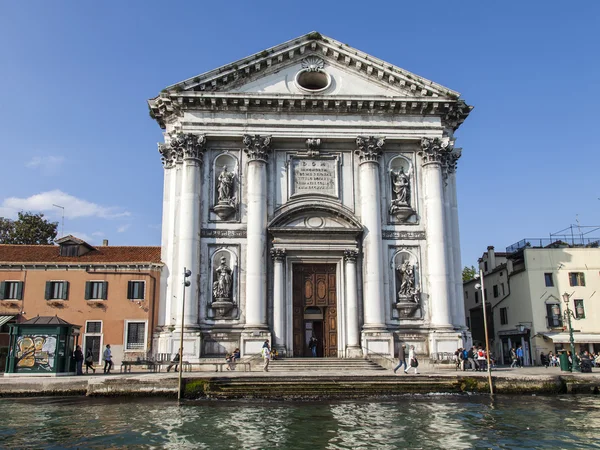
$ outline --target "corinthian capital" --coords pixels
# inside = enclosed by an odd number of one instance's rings
[[[165,169],[169,169],[173,167],[175,160],[175,156],[169,144],[162,143],[158,143],[158,150],[161,155],[161,161]]]
[[[456,172],[457,166],[457,162],[461,155],[462,149],[460,148],[455,148],[454,150],[447,154],[446,161],[445,160],[446,169],[448,174],[452,174]]]
[[[251,161],[261,161],[268,162],[268,157],[271,151],[270,145],[271,143],[271,136],[249,135],[247,134],[243,136],[244,151],[248,156]]]
[[[424,164],[437,163],[442,164],[447,156],[453,149],[454,142],[448,138],[422,138],[421,143],[421,150],[418,154],[422,157]]]
[[[350,262],[355,262],[357,259],[359,254],[357,251],[353,250],[345,250],[344,253],[344,260]]]
[[[385,142],[385,138],[381,137],[377,138],[373,136],[366,137],[362,136],[358,136],[356,139],[356,144],[357,148],[355,152],[359,157],[361,162],[378,162],[379,157],[382,155],[382,148]]]
[[[170,146],[176,157],[176,161],[184,160],[189,160],[201,162],[203,161],[203,155],[205,150],[206,138],[204,135],[185,134],[176,134],[171,136]]]
[[[281,261],[285,259],[286,254],[286,250],[282,248],[272,248],[270,251],[271,257],[276,261]]]

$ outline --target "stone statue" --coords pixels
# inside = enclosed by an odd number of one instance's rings
[[[395,197],[390,204],[389,211],[390,215],[394,215],[404,208],[410,208],[411,192],[410,183],[410,179],[407,173],[406,174],[401,166],[398,171],[391,171],[392,185],[392,189]]]
[[[402,265],[399,269],[401,279],[401,283],[400,288],[398,294],[399,297],[408,297],[413,294],[415,282],[414,277],[414,269],[409,260],[405,260]]]
[[[220,174],[218,178],[218,203],[232,203],[233,199],[232,197],[233,191],[234,173],[227,171],[227,166],[223,166],[223,170]]]
[[[221,257],[221,261],[219,267],[216,268],[217,280],[213,284],[213,294],[216,299],[231,299],[232,277],[232,270],[227,266],[225,257]]]

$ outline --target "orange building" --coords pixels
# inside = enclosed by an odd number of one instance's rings
[[[152,332],[156,324],[161,266],[160,247],[109,246],[106,240],[102,246],[94,247],[72,236],[66,236],[56,241],[58,245],[0,245],[0,355],[5,354],[8,346],[7,323],[25,321],[36,316],[57,316],[68,322],[82,327],[79,342],[84,350],[91,348],[97,365],[101,362],[102,351],[106,344],[111,344],[113,359],[116,365],[122,361],[145,357],[152,352]],[[5,367],[0,358],[1,370]]]

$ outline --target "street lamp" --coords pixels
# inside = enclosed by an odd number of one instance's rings
[[[575,345],[573,333],[573,329],[571,320],[572,316],[575,320],[576,317],[572,310],[569,307],[569,303],[570,295],[565,292],[562,296],[566,309],[563,314],[565,319],[568,323],[569,330],[570,342],[572,361],[572,372],[581,372],[581,370],[577,356],[575,352]]]
[[[480,268],[480,273],[475,275],[475,278],[481,280],[481,283],[477,283],[474,288],[481,291],[482,300],[483,314],[485,337],[485,343],[486,351],[487,365],[488,381],[490,389],[490,394],[494,395],[493,394],[493,389],[491,375],[491,373],[489,347],[488,331],[487,322],[486,301],[485,297],[484,280],[483,272]]]
[[[182,389],[183,355],[183,341],[185,318],[185,299],[186,287],[190,286],[191,282],[188,279],[192,273],[191,271],[184,267],[183,276],[183,295],[181,318],[180,342],[179,351],[179,365],[178,388],[178,402],[180,402],[182,393]]]

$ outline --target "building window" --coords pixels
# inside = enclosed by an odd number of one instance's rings
[[[546,304],[547,312],[547,319],[549,328],[562,328],[562,320],[560,308],[560,304]]]
[[[569,274],[569,278],[570,286],[585,286],[585,280],[584,273],[582,272],[570,272]]]
[[[488,264],[486,260],[484,263],[484,271],[487,272],[488,270]]]
[[[465,291],[465,299],[468,299],[468,291]]]
[[[68,298],[68,281],[47,281],[45,291],[45,300],[51,300],[60,299],[64,300]]]
[[[466,320],[466,325],[469,330],[470,328],[470,317],[467,317]]]
[[[551,273],[544,273],[545,282],[545,286],[548,287],[553,287],[554,285],[553,278],[553,274]]]
[[[128,281],[128,299],[133,300],[143,300],[145,297],[145,281]]]
[[[101,333],[102,329],[102,322],[100,321],[88,321],[86,324],[86,333]]]
[[[575,312],[575,316],[578,320],[579,319],[585,318],[585,313],[583,299],[576,299],[574,300]]]
[[[21,300],[23,291],[23,282],[19,281],[5,281],[0,283],[0,300],[3,299],[9,300],[10,299]]]
[[[107,282],[103,281],[87,281],[85,288],[85,299],[88,300],[107,299]]]
[[[494,298],[498,297],[499,296],[499,292],[498,285],[494,285],[493,288],[493,294]]]
[[[487,289],[486,287],[484,290],[484,297],[482,297],[482,301],[487,301],[485,300],[489,299]]]
[[[126,322],[126,350],[144,350],[145,346],[145,336],[146,322]]]
[[[478,291],[475,291],[475,303],[478,304],[479,300]]]
[[[503,283],[501,283],[502,292],[502,296],[505,296],[506,295],[505,290],[505,284]]]
[[[500,308],[500,319],[501,325],[505,325],[508,324],[507,308],[505,306],[504,308]]]
[[[97,363],[101,362],[102,346],[102,321],[87,321],[85,327],[85,334],[83,338],[83,349],[84,355],[87,355],[88,350],[91,350],[93,357],[93,361]]]

